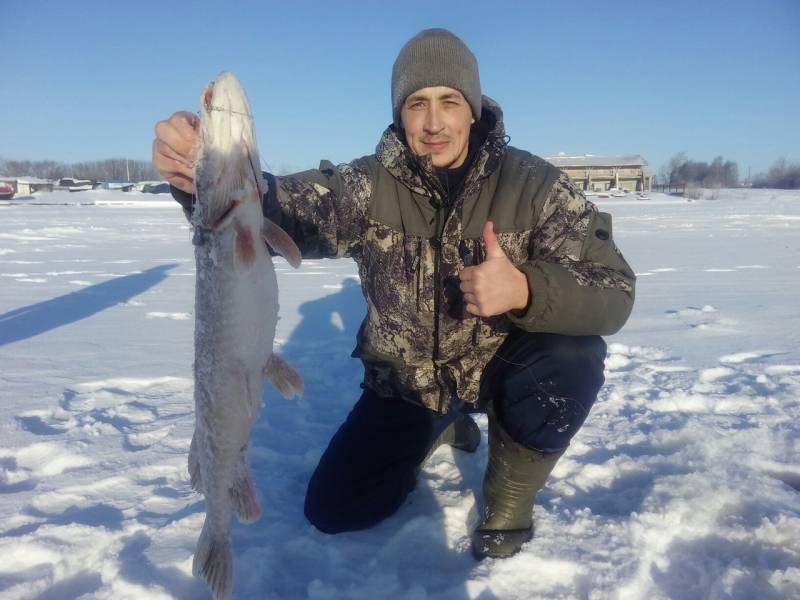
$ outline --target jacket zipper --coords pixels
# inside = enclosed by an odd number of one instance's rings
[[[437,408],[437,412],[441,413],[445,400],[445,395],[446,391],[443,379],[441,368],[438,362],[440,355],[440,321],[441,299],[440,269],[441,253],[441,238],[440,234],[441,218],[441,212],[442,206],[440,201],[436,201],[434,205],[436,210],[435,217],[435,228],[434,235],[430,243],[434,250],[434,351],[433,355],[434,363],[434,377],[439,388],[439,400]]]
[[[476,238],[473,242],[473,258],[471,267],[479,265],[482,261],[480,241]],[[481,318],[477,316],[474,316],[475,322],[473,330],[472,339],[473,346],[478,346],[480,330]]]
[[[438,363],[441,355],[440,344],[440,327],[442,286],[440,280],[442,233],[443,233],[442,212],[445,207],[444,200],[438,178],[431,176],[423,166],[420,171],[424,173],[432,193],[431,200],[435,210],[435,227],[434,236],[430,242],[434,250],[434,351],[433,355],[434,369],[434,378],[439,389],[439,401],[437,405],[437,412],[442,413],[447,394],[451,391],[447,381],[445,381],[444,371]],[[445,225],[449,215],[449,211],[445,217]],[[452,202],[452,198],[447,198]]]

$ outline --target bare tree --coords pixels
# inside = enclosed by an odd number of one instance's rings
[[[738,175],[738,165],[733,161],[725,161],[722,156],[718,156],[710,163],[689,160],[685,153],[678,153],[662,169],[670,184],[681,184],[686,186],[716,189],[724,187],[735,187],[739,186]]]
[[[794,164],[790,163],[784,158],[779,158],[773,165],[767,174],[760,174],[755,176],[752,185],[759,188],[794,189],[800,189],[800,164]]]

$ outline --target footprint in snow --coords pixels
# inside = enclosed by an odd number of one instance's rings
[[[665,311],[666,314],[672,317],[684,318],[700,316],[705,314],[716,313],[717,309],[711,305],[705,305],[702,307],[689,306],[683,309],[678,310],[674,309]]]
[[[102,435],[120,435],[123,448],[130,451],[140,451],[168,438],[175,428],[174,415],[182,415],[191,410],[188,393],[192,384],[189,379],[170,377],[154,378],[120,378],[85,383],[65,390],[57,408],[23,412],[15,417],[20,428],[38,436],[63,436],[69,439],[80,439],[84,441]]]
[[[639,346],[630,346],[618,343],[609,344],[608,353],[605,361],[606,377],[609,381],[617,379],[627,380],[632,377],[638,381],[644,380],[648,386],[661,386],[670,387],[668,382],[675,378],[676,374],[686,372],[689,368],[676,363],[676,358],[659,349]]]
[[[675,318],[687,323],[690,328],[699,331],[711,333],[729,333],[734,331],[738,322],[732,319],[720,318],[714,315],[718,312],[717,308],[711,305],[705,305],[701,307],[693,306],[688,306],[682,309],[674,309],[665,311],[665,315],[670,318]]]
[[[691,388],[692,392],[719,397],[717,401],[727,404],[740,402],[742,414],[764,410],[770,406],[776,398],[787,394],[791,397],[797,397],[800,392],[800,365],[763,365],[761,359],[785,353],[773,351],[752,351],[726,355],[719,358],[720,366],[700,370],[696,382]],[[754,399],[761,399],[754,403]]]
[[[52,419],[52,411],[30,411],[16,416],[15,419],[21,428],[26,431],[35,435],[46,436],[59,435],[67,432],[69,429],[62,427],[60,423]]]
[[[739,364],[754,361],[763,358],[784,354],[784,352],[778,351],[768,351],[754,350],[756,351],[743,352],[726,355],[719,358],[719,361],[724,364]]]
[[[699,374],[699,381],[706,383],[729,379],[735,376],[739,372],[733,369],[725,367],[716,367],[701,370]]]
[[[75,453],[62,443],[52,442],[39,442],[25,447],[13,449],[0,449],[0,493],[11,493],[30,490],[37,486],[40,479],[58,475],[68,470],[75,469],[94,464],[94,460],[84,455]]]
[[[729,319],[719,319],[721,320],[695,324],[691,324],[690,327],[696,330],[711,333],[723,334],[734,333],[736,330],[737,321]]]
[[[625,344],[617,343],[613,343],[608,346],[606,362],[606,368],[610,370],[630,370],[626,367],[632,368],[646,363],[667,361],[674,360],[672,356],[661,350],[654,348],[639,346],[632,346]]]

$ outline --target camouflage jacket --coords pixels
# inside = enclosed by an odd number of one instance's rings
[[[446,197],[429,158],[413,155],[391,126],[384,132],[375,154],[336,166],[324,160],[317,169],[282,177],[266,176],[271,185],[264,203],[265,214],[291,235],[305,257],[352,257],[358,265],[367,310],[354,353],[365,364],[365,385],[383,396],[402,397],[443,413],[456,401],[476,403],[482,371],[514,326],[529,331],[573,335],[612,334],[623,326],[633,306],[635,276],[613,242],[610,215],[598,211],[561,171],[540,158],[507,145],[500,107],[484,96],[482,144],[475,155],[459,192],[446,208],[442,202]],[[458,287],[458,273],[467,265],[479,263],[485,251],[481,232],[485,221],[493,220],[499,243],[511,261],[527,275],[532,299],[527,309],[489,318],[475,317],[465,311]]]

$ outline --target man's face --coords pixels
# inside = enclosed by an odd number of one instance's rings
[[[474,121],[470,106],[460,91],[452,88],[441,86],[423,88],[409,95],[403,104],[401,110],[401,121],[408,145],[414,153],[420,156],[430,154],[435,167],[455,168],[462,165],[467,156],[470,128]]]

